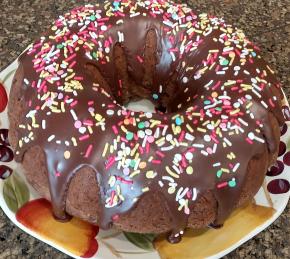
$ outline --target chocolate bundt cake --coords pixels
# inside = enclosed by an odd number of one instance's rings
[[[62,220],[72,215],[106,228],[114,226],[125,231],[145,233],[171,232],[169,239],[173,242],[178,240],[186,227],[196,228],[221,225],[235,208],[251,200],[262,184],[267,168],[276,160],[280,135],[280,127],[283,123],[281,104],[282,92],[272,70],[261,57],[259,49],[244,36],[243,32],[225,23],[222,19],[203,14],[197,14],[187,6],[163,0],[115,0],[102,4],[81,6],[59,17],[50,29],[19,58],[19,66],[15,76],[9,102],[10,138],[18,162],[22,163],[28,180],[41,196],[51,200],[55,216]],[[138,99],[148,99],[155,105],[155,112],[135,112],[124,107],[130,102]]]

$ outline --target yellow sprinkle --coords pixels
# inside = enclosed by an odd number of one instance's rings
[[[131,178],[132,178],[140,173],[140,170],[136,170],[132,172],[129,176]]]
[[[176,190],[174,186],[170,186],[172,187],[168,188],[168,192],[169,194],[173,194],[175,191]]]
[[[77,146],[77,142],[75,138],[73,136],[71,139],[73,143],[74,146]]]
[[[107,143],[106,142],[102,155],[102,157],[106,157],[104,156],[106,155],[109,144]]]
[[[233,115],[240,112],[240,109],[237,109],[232,111],[231,110],[230,115]]]
[[[192,128],[189,124],[186,124],[186,127],[192,134],[194,130]]]
[[[142,192],[148,192],[149,191],[149,187],[146,187],[142,189]]]
[[[198,126],[197,131],[202,132],[206,132],[206,129],[204,129],[199,127]]]
[[[69,151],[65,151],[64,153],[64,157],[65,159],[69,159],[71,154],[70,153]]]
[[[128,130],[127,130],[122,124],[121,129],[123,132],[127,133]]]
[[[151,170],[149,171],[147,171],[146,174],[146,178],[151,179],[153,179],[157,174],[153,172],[155,171]]]
[[[190,166],[189,165],[186,169],[186,173],[190,175],[193,174],[193,168]]]
[[[166,168],[165,168],[169,175],[170,175],[175,178],[179,178],[179,175],[171,171],[169,167],[167,165]]]

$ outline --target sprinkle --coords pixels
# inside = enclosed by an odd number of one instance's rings
[[[165,167],[165,168],[169,175],[170,175],[175,178],[179,178],[179,175],[173,172],[172,172],[168,166]]]
[[[93,146],[94,145],[90,144],[87,149],[84,157],[87,158],[90,156],[91,152],[92,152]]]
[[[51,142],[55,137],[55,135],[51,135],[48,139],[48,142]]]
[[[69,151],[65,151],[64,153],[64,157],[65,159],[69,159],[71,155]]]

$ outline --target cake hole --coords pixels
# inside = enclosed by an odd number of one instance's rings
[[[137,101],[132,101],[130,102],[125,106],[128,110],[136,112],[148,112],[155,113],[155,106],[150,100],[146,99],[142,99]]]

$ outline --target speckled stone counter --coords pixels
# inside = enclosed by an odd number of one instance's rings
[[[220,16],[224,16],[227,21],[244,30],[249,39],[258,44],[262,49],[263,55],[276,71],[289,98],[290,95],[290,0],[190,0],[186,2],[196,10],[211,13]],[[46,30],[52,21],[59,15],[75,6],[96,1],[82,0],[47,0],[43,1],[23,0],[0,0],[0,70],[2,70],[20,54],[28,44],[38,37],[39,33]],[[234,251],[224,258],[290,258],[290,206],[289,203],[283,214],[267,229]],[[24,233],[11,223],[0,209],[0,258],[48,258],[61,259],[69,257]]]

